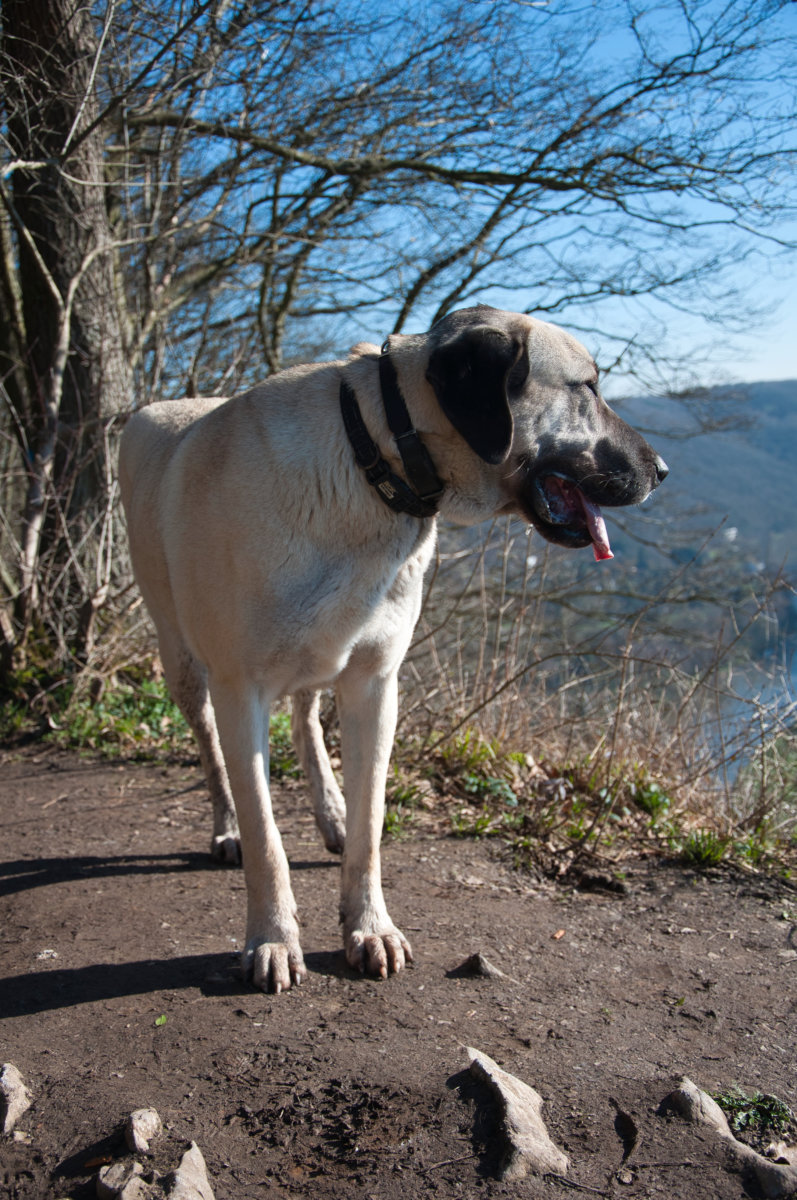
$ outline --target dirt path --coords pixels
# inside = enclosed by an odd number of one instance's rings
[[[317,840],[300,784],[277,790],[276,809],[293,870],[309,978],[301,988],[276,998],[256,993],[236,980],[234,952],[243,931],[244,901],[241,872],[212,866],[206,854],[210,828],[197,768],[90,763],[50,751],[0,760],[4,842],[0,875],[0,1060],[15,1063],[33,1091],[36,1103],[19,1124],[27,1139],[0,1144],[0,1194],[27,1199],[95,1196],[96,1163],[125,1153],[118,1129],[131,1109],[154,1105],[167,1125],[150,1162],[159,1171],[174,1165],[188,1140],[201,1145],[216,1197],[400,1198],[609,1196],[691,1198],[753,1196],[713,1139],[655,1111],[682,1072],[708,1090],[738,1085],[773,1093],[797,1109],[797,895],[758,877],[702,875],[639,863],[629,874],[629,895],[580,894],[536,883],[501,862],[496,844],[413,836],[384,846],[385,889],[392,915],[414,943],[416,967],[384,983],[356,978],[343,963],[336,917],[339,866]],[[479,1048],[542,1093],[549,1132],[571,1157],[570,1186],[549,1177],[504,1184],[495,1180],[500,1151],[490,1097],[465,1072],[464,1044]],[[477,949],[508,974],[503,980],[455,976],[452,970]],[[617,1107],[636,1123],[640,1137],[618,1180],[624,1149]]]

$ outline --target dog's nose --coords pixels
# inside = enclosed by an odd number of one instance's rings
[[[657,454],[655,461],[655,466],[658,483],[662,483],[669,473],[669,468],[665,461]]]

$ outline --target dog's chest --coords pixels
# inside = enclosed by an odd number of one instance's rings
[[[279,662],[282,679],[280,690],[286,692],[330,682],[339,675],[355,652],[389,660],[405,652],[419,614],[424,574],[434,547],[434,529],[414,543],[411,553],[362,553],[342,557],[319,554],[300,578],[294,578],[277,602],[279,613],[275,613],[272,599],[267,616],[272,639],[276,630],[282,631],[281,646],[272,645],[271,664]]]

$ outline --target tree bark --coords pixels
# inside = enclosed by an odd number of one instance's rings
[[[28,413],[19,414],[28,433],[28,486],[23,523],[22,601],[26,622],[36,605],[36,571],[43,538],[51,540],[70,530],[70,556],[106,511],[109,470],[109,419],[129,409],[129,381],[115,273],[114,242],[106,206],[103,135],[100,126],[81,137],[98,116],[93,70],[98,43],[87,8],[73,0],[3,0],[3,49],[9,141],[14,154],[29,166],[14,171],[11,213],[16,232],[26,351]],[[87,599],[100,583],[85,563],[75,602]],[[60,520],[45,521],[52,504],[60,508]]]

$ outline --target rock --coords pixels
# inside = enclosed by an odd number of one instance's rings
[[[3,1134],[10,1134],[19,1118],[30,1108],[32,1101],[30,1093],[25,1085],[18,1069],[12,1063],[4,1063],[0,1069],[0,1120]]]
[[[163,1200],[163,1193],[158,1189],[146,1183],[139,1177],[133,1177],[126,1185],[122,1192],[118,1194],[117,1200]]]
[[[662,1103],[662,1107],[671,1109],[692,1123],[713,1129],[721,1136],[735,1140],[723,1111],[715,1101],[684,1076],[679,1083],[678,1088],[667,1096]]]
[[[673,1110],[690,1122],[712,1130],[726,1142],[731,1153],[741,1169],[753,1175],[767,1200],[785,1200],[790,1197],[797,1197],[797,1168],[791,1165],[782,1165],[766,1158],[735,1138],[724,1114],[714,1100],[687,1078],[683,1076],[677,1088],[664,1099],[661,1108]]]
[[[128,1147],[132,1153],[145,1154],[149,1152],[149,1141],[162,1133],[162,1122],[155,1109],[141,1109],[133,1112],[128,1116],[125,1127],[125,1139]]]
[[[164,1193],[155,1186],[147,1183],[139,1176],[132,1176],[127,1182],[121,1191],[115,1194],[115,1200],[163,1200]]]
[[[508,1143],[508,1150],[501,1169],[500,1178],[507,1180],[521,1179],[531,1171],[541,1174],[566,1175],[570,1160],[550,1139],[541,1116],[542,1098],[532,1087],[500,1068],[489,1056],[468,1046],[467,1050],[471,1072],[475,1077],[488,1085],[498,1098],[502,1111],[503,1131]]]
[[[470,976],[477,976],[498,979],[507,978],[506,974],[493,964],[481,952],[477,952],[472,954],[448,974],[453,977]]]
[[[135,1200],[148,1194],[149,1188],[141,1178],[142,1168],[138,1162],[117,1161],[100,1169],[96,1184],[97,1200]]]
[[[174,1174],[173,1184],[169,1192],[169,1200],[215,1200],[214,1194],[208,1178],[204,1159],[196,1143],[192,1142],[188,1150],[184,1153],[179,1166]]]

